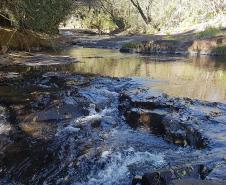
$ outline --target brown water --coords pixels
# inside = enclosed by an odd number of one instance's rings
[[[71,70],[82,73],[89,73],[115,77],[140,77],[150,79],[160,80],[161,82],[157,83],[155,87],[162,90],[169,95],[193,98],[211,101],[226,102],[226,58],[222,57],[209,57],[205,56],[201,57],[191,57],[187,58],[179,57],[156,57],[144,56],[133,54],[123,54],[115,50],[87,48],[73,48],[66,51],[64,53],[77,58],[82,62],[73,65]]]

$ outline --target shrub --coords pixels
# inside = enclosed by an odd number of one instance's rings
[[[135,42],[128,42],[130,43],[126,43],[121,47],[124,48],[129,48],[134,49],[139,47],[139,43]]]
[[[201,32],[197,33],[197,38],[203,38],[212,37],[217,35],[222,32],[219,30],[221,29],[217,28],[210,27],[205,30]]]
[[[226,44],[222,44],[224,45],[221,45],[217,47],[212,50],[212,53],[218,55],[226,55]]]
[[[58,29],[59,24],[67,18],[67,17],[71,12],[73,8],[73,0],[10,0],[12,1],[7,1],[7,3],[1,8],[7,10],[7,14],[11,14],[15,22],[19,28],[28,29],[30,29],[36,31],[50,33],[56,33]]]

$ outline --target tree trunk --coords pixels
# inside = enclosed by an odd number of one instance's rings
[[[135,0],[130,0],[131,2],[138,11],[140,14],[145,23],[148,24],[151,22],[151,18],[145,15],[145,14],[140,5],[138,1],[135,2]]]

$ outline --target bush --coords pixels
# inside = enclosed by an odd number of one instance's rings
[[[197,33],[197,38],[206,38],[216,36],[220,33],[221,33],[220,29],[218,28],[208,27],[210,28],[208,28],[205,30],[201,32]]]
[[[221,45],[217,47],[212,50],[212,53],[218,55],[226,55],[226,45],[224,44],[222,45]]]
[[[67,18],[67,17],[71,12],[73,8],[73,0],[10,0],[12,1],[7,1],[7,2],[2,9],[6,9],[8,14],[11,14],[16,25],[20,28],[26,29],[30,29],[36,31],[50,33],[56,33],[58,29],[59,24]]]

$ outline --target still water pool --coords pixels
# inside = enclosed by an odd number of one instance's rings
[[[209,57],[205,56],[199,57],[190,57],[186,58],[182,57],[156,56],[144,56],[133,54],[125,54],[121,53],[116,50],[99,49],[89,48],[72,48],[63,52],[63,53],[77,58],[80,62],[73,65],[71,70],[81,73],[88,73],[101,75],[115,77],[141,77],[151,79],[160,80],[161,82],[156,84],[155,87],[162,90],[169,95],[193,98],[211,101],[226,102],[226,57]]]

